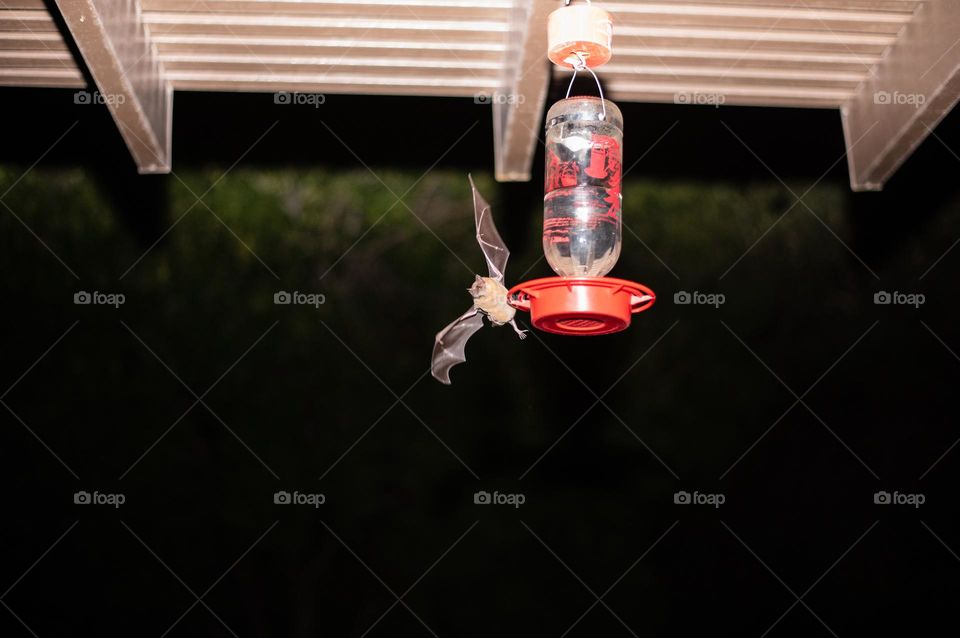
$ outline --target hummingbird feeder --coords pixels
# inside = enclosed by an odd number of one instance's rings
[[[601,85],[593,69],[611,60],[612,20],[609,13],[592,4],[574,5],[567,4],[550,15],[548,26],[548,57],[555,65],[574,71],[566,98],[551,106],[546,118],[546,161],[543,235],[543,249],[548,263],[558,276],[533,280],[514,286],[508,293],[509,303],[518,310],[530,312],[533,325],[543,331],[567,335],[601,335],[622,331],[630,325],[632,315],[648,309],[656,302],[654,292],[640,283],[606,277],[619,258],[622,240],[621,195],[623,120],[618,106],[604,98]],[[577,74],[587,70],[597,82],[600,97],[569,97]]]

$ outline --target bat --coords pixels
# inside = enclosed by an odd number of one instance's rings
[[[436,380],[447,385],[451,384],[449,373],[454,366],[466,361],[465,350],[467,342],[483,325],[484,315],[493,326],[510,324],[521,339],[525,339],[527,331],[519,329],[515,320],[516,311],[507,301],[508,290],[503,284],[505,268],[510,254],[496,228],[489,205],[479,193],[471,177],[469,177],[473,196],[477,240],[484,255],[488,268],[488,277],[476,275],[473,285],[467,289],[473,299],[473,305],[463,314],[436,335],[432,356],[431,371]]]

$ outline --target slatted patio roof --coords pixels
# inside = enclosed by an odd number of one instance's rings
[[[182,90],[347,93],[467,97],[497,93],[523,96],[523,104],[493,104],[498,129],[496,171],[501,179],[528,179],[536,131],[541,125],[548,81],[566,74],[545,62],[545,19],[561,0],[409,0],[401,4],[375,0],[57,0],[0,0],[0,85],[84,88],[90,76],[103,94],[123,93],[131,99],[110,107],[142,172],[169,170],[169,93]],[[836,108],[844,113],[854,189],[878,188],[955,103],[960,52],[960,1],[942,0],[631,0],[599,3],[615,16],[614,60],[600,71],[609,98],[618,101]],[[876,96],[882,92],[922,95],[924,104],[878,104]],[[60,29],[49,7],[61,13],[66,29]],[[74,41],[83,59],[76,59],[66,39]]]

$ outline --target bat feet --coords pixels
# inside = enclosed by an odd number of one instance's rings
[[[510,323],[516,333],[521,340],[527,339],[527,334],[529,330],[520,329],[516,324],[515,320],[511,320]]]

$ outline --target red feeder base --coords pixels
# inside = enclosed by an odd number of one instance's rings
[[[648,288],[640,284],[620,279],[601,277],[552,277],[533,280],[513,287],[508,294],[508,302],[519,310],[530,311],[532,324],[538,329],[555,334],[587,336],[609,334],[621,331],[630,326],[631,315],[649,309],[655,302],[655,294]]]

